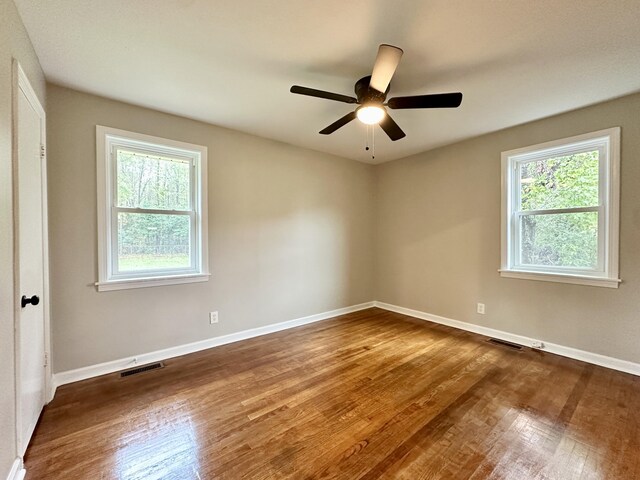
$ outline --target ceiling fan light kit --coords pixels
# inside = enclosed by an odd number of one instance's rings
[[[397,68],[403,53],[402,49],[382,43],[379,48],[372,74],[358,80],[355,85],[356,98],[349,96],[295,85],[291,87],[290,92],[292,93],[359,105],[356,109],[320,131],[320,134],[329,135],[356,118],[366,125],[373,125],[378,124],[393,142],[407,136],[386,111],[385,106],[391,109],[440,108],[456,108],[461,104],[462,96],[461,92],[452,93],[396,97],[390,99],[385,103],[390,87],[391,80]]]
[[[384,107],[376,105],[362,105],[356,109],[356,113],[357,117],[363,124],[370,125],[374,125],[379,123],[383,119],[386,114]]]

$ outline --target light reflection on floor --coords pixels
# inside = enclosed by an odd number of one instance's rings
[[[500,464],[496,469],[499,473],[503,465],[506,471],[512,471],[515,467],[531,478],[561,478],[568,480],[575,478],[588,478],[592,480],[606,480],[599,465],[602,460],[599,450],[596,446],[586,444],[573,436],[570,430],[546,417],[526,409],[518,409],[518,415],[508,431],[513,441],[510,445],[510,453],[502,457]],[[531,456],[539,457],[540,462],[531,462]]]
[[[186,415],[179,415],[168,421],[159,411],[158,414],[147,417],[148,421],[143,424],[135,426],[120,439],[121,445],[116,454],[116,475],[120,480],[189,479],[201,479],[199,474],[200,468],[198,456],[198,445],[197,434],[190,416]]]

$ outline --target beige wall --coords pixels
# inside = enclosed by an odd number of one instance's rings
[[[377,170],[378,178],[376,252],[376,299],[388,303],[640,363],[640,251],[638,244],[640,233],[640,95],[638,94],[498,132],[379,166]],[[501,278],[497,271],[500,266],[500,250],[501,152],[517,148],[615,126],[622,126],[620,274],[623,282],[619,289],[606,288]],[[486,316],[475,314],[477,301],[486,304]]]
[[[640,256],[632,247],[640,229],[639,195],[633,185],[640,172],[636,159],[640,151],[640,127],[635,117],[640,108],[640,94],[510,129],[374,167],[51,85],[48,92],[54,372],[59,372],[360,303],[373,299],[635,362],[640,361],[635,339],[640,333],[636,292],[640,283]],[[618,290],[602,288],[501,278],[497,272],[500,260],[500,152],[506,150],[618,125],[622,127],[621,274],[624,282]],[[93,285],[97,278],[97,258],[95,172],[95,124],[100,124],[205,145],[209,148],[209,231],[211,279],[208,283],[97,293]],[[206,314],[212,310],[220,311],[221,324],[209,326]],[[487,315],[475,314],[476,302],[486,303]]]
[[[43,105],[45,100],[45,80],[38,61],[26,32],[12,0],[0,0],[0,273],[0,479],[6,477],[16,456],[15,433],[15,403],[14,322],[13,241],[12,210],[12,122],[11,118],[12,102],[12,58],[18,59],[24,69]]]
[[[59,372],[340,308],[372,300],[374,167],[186,119],[55,86],[48,85],[48,136],[53,358],[54,371]],[[211,275],[210,282],[97,293],[93,284],[97,278],[96,183],[95,128],[97,124],[208,146],[209,168],[209,251]],[[209,325],[208,311],[219,310],[220,324]]]

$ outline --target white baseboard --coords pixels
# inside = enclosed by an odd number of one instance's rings
[[[541,339],[535,339],[507,332],[427,313],[381,302],[375,301],[374,306],[386,310],[402,314],[416,318],[487,336],[507,341],[521,345],[531,347],[534,341],[542,341],[545,347],[541,350],[578,360],[635,375],[640,376],[640,364],[574,348],[547,342]]]
[[[374,301],[321,313],[279,323],[268,325],[178,346],[89,366],[53,374],[53,390],[51,399],[55,393],[55,389],[59,386],[115,372],[137,365],[142,365],[167,359],[211,348],[284,330],[324,320],[373,307]],[[136,358],[137,362],[133,363]]]
[[[20,458],[16,458],[14,461],[7,477],[7,480],[23,480],[26,472],[23,467],[23,463]]]
[[[55,389],[59,386],[119,371],[133,366],[136,358],[138,366],[191,353],[304,325],[369,308],[375,307],[428,321],[526,346],[531,346],[536,339],[452,319],[377,301],[374,301],[321,313],[288,321],[247,330],[152,352],[137,355],[77,369],[56,373],[53,377],[51,399],[55,393]],[[542,340],[544,344],[544,351],[640,376],[640,364],[548,342]]]

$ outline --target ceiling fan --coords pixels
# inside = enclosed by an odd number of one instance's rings
[[[354,111],[347,114],[318,133],[325,135],[331,134],[356,118],[363,123],[369,125],[379,124],[391,140],[395,141],[407,136],[386,111],[385,107],[392,109],[439,108],[456,108],[462,103],[462,92],[450,93],[395,97],[385,102],[390,86],[391,80],[403,54],[403,50],[397,47],[385,44],[380,44],[372,74],[362,78],[355,83],[355,90],[356,98],[344,95],[296,85],[291,87],[290,92],[293,93],[332,100],[345,103],[359,105]]]

